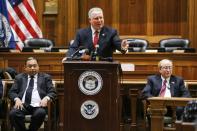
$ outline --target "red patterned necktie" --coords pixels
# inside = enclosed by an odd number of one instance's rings
[[[164,97],[166,89],[166,86],[167,80],[164,80],[163,83],[162,87],[160,91],[160,95],[158,96]]]
[[[95,48],[97,44],[99,39],[98,34],[100,33],[97,31],[95,31],[94,35],[93,44]]]

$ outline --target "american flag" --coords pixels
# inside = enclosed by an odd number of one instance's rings
[[[42,38],[42,32],[39,25],[36,13],[33,2],[33,0],[5,0],[8,12],[8,16],[11,29],[14,36],[14,39],[16,43],[16,49],[22,50],[23,46],[24,48],[23,41],[26,40],[28,38]]]

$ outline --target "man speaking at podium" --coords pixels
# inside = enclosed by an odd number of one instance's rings
[[[90,25],[91,26],[83,29],[80,29],[77,33],[73,43],[70,46],[67,55],[67,57],[73,60],[76,58],[84,58],[82,54],[91,55],[89,56],[93,57],[92,55],[96,53],[101,58],[99,59],[112,58],[113,51],[117,50],[116,49],[124,53],[127,51],[128,47],[127,41],[125,40],[122,41],[119,37],[117,32],[116,30],[106,26],[104,26],[104,18],[102,9],[97,7],[93,7],[95,8],[90,9],[88,13]],[[85,57],[85,59],[90,59],[89,57]],[[81,51],[81,50],[85,50],[86,51]],[[80,55],[80,51],[82,52]]]

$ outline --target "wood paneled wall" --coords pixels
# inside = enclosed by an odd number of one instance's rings
[[[154,35],[181,35],[181,29],[184,28],[185,25],[182,25],[182,23],[186,23],[187,25],[187,0],[165,0],[161,2],[161,0],[155,0],[154,5],[154,10],[153,14],[154,18]],[[185,6],[182,6],[183,5]]]
[[[189,37],[192,43],[192,46],[197,49],[197,1],[195,0],[188,0],[189,4],[188,13],[189,11],[189,17],[188,15],[189,19]]]
[[[119,31],[121,35],[143,35],[147,34],[147,12],[147,0],[125,0],[125,2],[120,2],[119,7],[120,11],[119,9],[120,16],[119,23]]]
[[[150,41],[151,46],[157,46],[160,39],[171,37],[188,38],[191,40],[191,47],[197,48],[197,0],[132,0],[124,0],[124,2],[121,0],[57,0],[58,4],[58,13],[51,13],[45,12],[45,8],[44,4],[45,0],[42,1],[38,0],[34,0],[35,5],[39,18],[44,37],[54,40],[57,46],[67,46],[69,41],[74,38],[77,29],[85,27],[89,25],[88,17],[87,13],[90,8],[97,6],[102,8],[104,12],[105,22],[106,25],[111,26],[117,29],[121,37],[121,38],[130,37],[135,37],[144,38]]]

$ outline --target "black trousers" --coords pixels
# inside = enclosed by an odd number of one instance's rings
[[[10,112],[9,114],[12,126],[13,125],[15,129],[15,131],[37,131],[39,129],[43,122],[45,118],[45,116],[47,113],[47,112],[46,108],[40,107],[33,107],[29,105],[24,105],[24,108],[22,110],[13,108]],[[26,129],[25,124],[25,115],[32,115],[31,120],[31,122],[29,126],[29,129]]]

